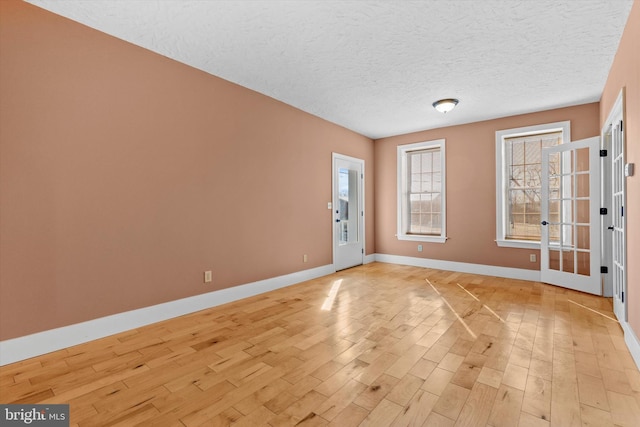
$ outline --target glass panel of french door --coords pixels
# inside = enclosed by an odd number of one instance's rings
[[[597,137],[542,149],[541,266],[541,278],[543,282],[600,295],[602,291],[600,281],[600,273],[599,192],[600,179],[599,138]]]

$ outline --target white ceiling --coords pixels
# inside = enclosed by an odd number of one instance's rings
[[[235,0],[26,0],[31,3],[99,30],[259,92],[372,138],[376,138],[506,116],[598,101],[600,97],[633,0],[437,0],[405,1]],[[435,100],[449,97],[460,98],[459,106],[445,116],[430,107]]]

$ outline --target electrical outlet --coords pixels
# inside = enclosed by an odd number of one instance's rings
[[[212,271],[209,270],[204,272],[204,283],[211,283],[212,281]]]
[[[308,262],[308,256],[309,255],[305,254],[303,256],[303,262],[306,263]]]
[[[421,245],[418,245],[418,252],[422,252],[423,250],[423,245],[419,244]]]
[[[536,254],[530,254],[530,262],[536,262]]]

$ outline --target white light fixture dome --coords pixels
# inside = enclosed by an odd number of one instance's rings
[[[432,104],[434,108],[438,111],[442,113],[446,113],[452,110],[458,104],[459,100],[457,99],[451,98],[447,98],[449,99],[442,99],[437,101]]]

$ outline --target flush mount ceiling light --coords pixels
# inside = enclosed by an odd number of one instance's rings
[[[448,99],[442,99],[437,101],[432,104],[434,108],[438,111],[442,113],[446,113],[450,111],[458,104],[459,100],[457,99],[450,98]]]

